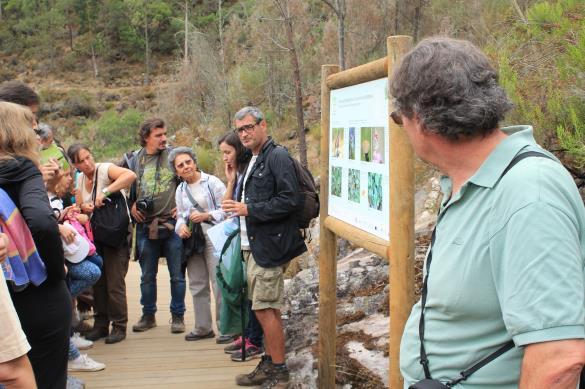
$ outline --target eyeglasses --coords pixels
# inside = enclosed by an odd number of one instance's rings
[[[243,125],[233,130],[236,134],[240,135],[244,132],[246,132],[248,134],[263,120],[259,119],[261,120],[258,120],[254,123]]]
[[[394,123],[400,126],[404,125],[403,124],[402,116],[400,112],[401,111],[393,111],[390,115],[391,119],[395,122]]]

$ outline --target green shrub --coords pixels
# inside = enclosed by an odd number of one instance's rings
[[[121,114],[114,110],[107,111],[97,120],[88,122],[82,129],[80,135],[81,139],[92,147],[92,152],[97,160],[111,160],[119,158],[124,152],[138,148],[137,138],[138,130],[144,119],[143,113],[133,109],[130,109]]]

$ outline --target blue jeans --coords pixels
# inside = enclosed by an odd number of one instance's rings
[[[148,225],[144,223],[137,225],[137,247],[141,269],[141,300],[142,310],[144,315],[154,315],[157,310],[156,302],[157,300],[157,279],[159,257],[165,257],[167,262],[168,270],[170,275],[171,297],[170,310],[172,314],[183,315],[185,311],[185,297],[186,287],[184,271],[182,269],[183,245],[182,240],[174,231],[170,231],[168,238],[152,240],[148,238]]]
[[[67,263],[68,271],[67,280],[71,295],[74,297],[78,296],[80,293],[94,285],[99,279],[101,275],[101,269],[103,266],[103,260],[96,252],[95,254],[88,256],[80,262],[75,264],[71,263]]]

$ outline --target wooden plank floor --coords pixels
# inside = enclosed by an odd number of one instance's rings
[[[256,359],[248,362],[232,362],[223,351],[224,345],[217,345],[213,339],[190,342],[184,341],[184,334],[170,334],[170,315],[169,310],[170,296],[169,275],[165,265],[161,265],[158,272],[157,327],[142,333],[133,333],[130,328],[141,316],[140,295],[140,269],[137,262],[131,262],[126,280],[127,285],[129,320],[127,339],[117,344],[107,345],[101,340],[95,342],[94,347],[82,352],[107,365],[106,369],[100,372],[76,372],[71,374],[85,381],[87,388],[190,388],[214,389],[237,388],[234,378],[237,374],[250,372],[260,360]],[[194,322],[192,300],[187,286],[186,306],[187,310],[185,317],[187,332],[192,329]]]

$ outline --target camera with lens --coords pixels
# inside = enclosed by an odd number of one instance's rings
[[[143,199],[138,199],[136,202],[136,209],[141,212],[144,213],[148,213],[152,211],[154,207],[154,200],[150,198],[141,198]]]

